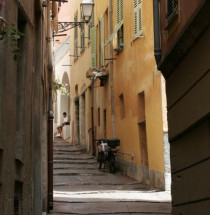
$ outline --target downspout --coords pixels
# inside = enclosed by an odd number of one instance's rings
[[[92,151],[94,157],[96,154],[95,140],[94,135],[95,135],[94,130],[94,79],[92,79],[91,88],[92,99],[91,104],[91,115],[92,129],[92,139],[93,153]]]
[[[110,94],[111,98],[111,114],[112,130],[112,137],[115,138],[115,113],[114,98],[114,94],[113,77],[113,62],[111,59],[110,64],[110,90],[111,96]],[[109,0],[109,30],[110,36],[111,36],[113,29],[113,22],[112,24],[113,15],[112,0]],[[113,56],[113,45],[111,40],[110,45],[110,57],[112,60]]]
[[[48,210],[52,210],[53,208],[53,122],[52,95],[52,77],[53,69],[52,58],[52,54],[51,45],[52,47],[51,40],[52,40],[51,36],[51,21],[50,12],[51,8],[50,5],[50,0],[47,0],[47,43],[48,63],[48,77],[49,91],[48,110]]]
[[[154,24],[154,54],[156,61],[157,65],[158,65],[162,57],[161,49],[160,36],[160,13],[159,4],[159,0],[153,0],[153,16],[154,22],[153,20]]]

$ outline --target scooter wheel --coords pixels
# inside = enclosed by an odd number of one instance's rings
[[[116,169],[116,163],[114,159],[112,159],[111,161],[110,159],[109,165],[109,169],[110,173],[115,173]]]
[[[98,164],[98,169],[101,169],[102,165],[102,163],[100,161]]]

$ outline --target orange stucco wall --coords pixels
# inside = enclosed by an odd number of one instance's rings
[[[153,26],[153,8],[152,1],[143,0],[143,37],[133,40],[134,17],[133,4],[133,0],[126,0],[124,3],[124,50],[117,54],[114,53],[114,58],[113,77],[115,112],[115,122],[116,136],[121,142],[120,151],[128,153],[134,154],[133,164],[140,166],[141,164],[138,124],[139,107],[138,102],[138,94],[144,91],[145,97],[145,112],[147,137],[149,169],[164,173],[163,137],[163,118],[166,122],[166,118],[163,117],[164,110],[162,99],[162,95],[164,95],[164,88],[161,84],[162,79],[160,73],[156,70],[156,66],[154,57]],[[103,117],[104,109],[106,109],[107,126],[106,137],[111,139],[112,135],[111,112],[110,85],[110,79],[109,77],[104,87],[99,87],[99,80],[95,81],[94,113],[96,132],[96,138],[104,138],[104,124]],[[71,60],[72,67],[71,74],[71,100],[75,99],[75,85],[78,84],[79,94],[81,93],[80,89],[85,85],[86,87],[90,86],[90,81],[85,77],[87,71],[90,67],[90,44],[86,40],[86,50],[82,53],[78,52],[80,56],[76,61]],[[109,0],[95,0],[94,17],[94,24],[97,25],[98,21],[109,7]],[[80,1],[71,1],[71,20],[73,20],[74,13],[78,10],[80,15],[79,7]],[[119,96],[123,93],[124,98],[125,116],[121,119],[120,110],[120,101]],[[116,25],[116,7],[117,1],[113,0],[113,31]],[[71,38],[71,50],[73,53],[73,31],[72,29]],[[86,115],[89,129],[91,126],[90,119],[90,115]],[[100,108],[100,125],[98,125],[98,108]],[[74,115],[74,108],[72,104],[71,109],[71,114]],[[130,161],[129,156],[123,156],[125,160]],[[109,61],[106,61],[108,64],[107,68],[109,68]],[[80,36],[79,38],[79,47],[80,45]]]

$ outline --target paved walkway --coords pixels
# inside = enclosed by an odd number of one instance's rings
[[[156,190],[152,190],[135,180],[131,178],[120,175],[119,173],[111,174],[106,171],[97,169],[97,163],[94,157],[88,155],[83,151],[78,149],[73,145],[64,142],[60,139],[56,137],[54,144],[54,210],[50,213],[51,215],[76,214],[89,214],[93,215],[96,214],[105,215],[117,214],[128,215],[132,214],[141,215],[155,214],[160,215],[169,215],[171,210],[170,195],[164,192],[157,192]]]

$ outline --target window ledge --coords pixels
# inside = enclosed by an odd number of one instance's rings
[[[123,52],[124,49],[120,48],[118,48],[114,49],[115,56],[116,55],[118,55]]]
[[[146,123],[146,119],[145,118],[139,121],[138,120],[138,124],[145,124]]]
[[[133,38],[132,42],[134,42],[138,39],[140,38],[143,39],[145,38],[144,34],[142,34],[138,36],[133,36]]]
[[[85,52],[85,48],[81,49],[80,53],[81,55]]]
[[[78,59],[78,57],[77,57],[75,58],[74,59],[74,64]]]

